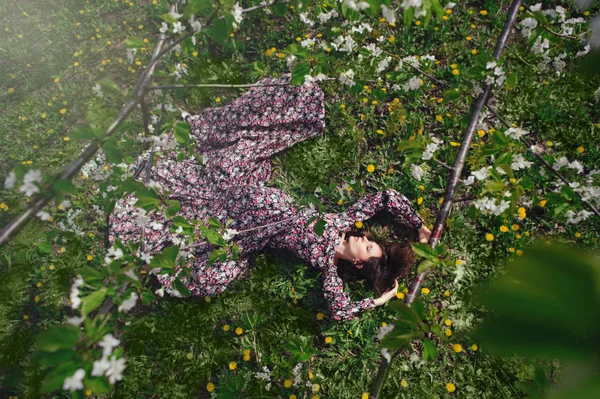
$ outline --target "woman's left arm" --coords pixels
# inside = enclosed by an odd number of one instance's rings
[[[341,216],[355,221],[368,219],[379,211],[384,210],[391,213],[398,218],[403,218],[412,227],[417,230],[421,229],[424,225],[424,221],[411,206],[409,200],[403,195],[392,189],[387,190],[368,195],[362,198],[345,211],[341,213]]]

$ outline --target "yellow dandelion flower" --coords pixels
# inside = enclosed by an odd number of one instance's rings
[[[445,335],[448,337],[452,336],[452,331],[449,329],[448,329],[445,331]]]
[[[24,313],[23,318],[24,320],[28,320],[29,318],[29,316],[25,314]]]
[[[39,302],[40,298],[39,294],[38,296],[37,294],[34,298],[34,300],[36,303]]]
[[[583,146],[579,146],[576,150],[578,153],[582,154],[585,150]]]
[[[226,324],[223,326],[223,330],[226,332],[230,330],[230,326],[227,324]]]
[[[436,121],[441,122],[443,121],[443,116],[441,115],[436,115]]]
[[[292,381],[288,379],[284,381],[284,387],[286,388],[290,388],[292,385]]]
[[[316,317],[319,321],[324,319],[324,314],[320,312],[318,312]]]
[[[67,136],[66,136],[64,137],[63,138],[64,141],[68,141],[71,139]]]
[[[421,21],[419,20],[418,19],[415,23],[415,25],[420,26],[421,25]]]
[[[479,131],[477,132],[480,137],[484,137],[486,133],[483,129],[479,129],[481,130],[477,130]]]
[[[492,233],[488,233],[485,235],[485,239],[490,242],[494,240],[494,235]]]
[[[444,323],[446,326],[450,327],[452,325],[452,321],[450,319],[446,319]]]
[[[581,233],[577,232],[576,231],[575,236],[576,238],[580,238],[581,237]]]
[[[361,397],[361,399],[369,399],[369,394],[368,392],[364,392]]]
[[[430,292],[431,291],[427,288],[423,288],[422,287],[421,292],[424,295],[428,295]]]
[[[92,255],[88,255],[87,258],[88,261],[90,261],[94,258],[93,257]]]
[[[508,232],[509,230],[509,228],[507,226],[503,225],[501,226],[500,227],[500,231],[504,233]]]
[[[59,113],[63,115],[66,114],[67,110],[66,108],[63,108],[59,110]]]
[[[518,256],[523,256],[524,252],[521,250],[517,250],[516,253]]]
[[[452,383],[447,383],[446,386],[447,391],[450,393],[454,392],[456,389],[455,385]]]
[[[452,141],[451,140],[450,145],[454,147],[459,146],[460,146],[460,143]]]
[[[235,362],[230,362],[229,365],[229,369],[231,370],[235,370],[237,367],[237,363]]]
[[[476,49],[472,49],[471,52],[474,56],[475,55],[478,53]]]
[[[459,259],[458,258],[455,262],[456,267],[457,266],[461,266],[464,263],[463,260]]]
[[[520,207],[518,210],[518,215],[520,218],[522,220],[526,218],[526,209],[524,207]]]
[[[404,293],[398,292],[396,295],[397,298],[401,300],[403,300],[405,296]]]
[[[10,94],[14,93],[15,89],[13,88],[8,88],[7,92],[9,93],[7,94]]]
[[[478,350],[478,346],[475,344],[474,343],[471,347],[471,348],[473,351],[477,351]]]
[[[406,388],[408,385],[407,381],[403,379],[402,381],[401,379],[400,385],[404,388]]]
[[[468,41],[471,41],[473,39],[472,36],[466,36],[466,38],[464,38]]]
[[[514,224],[511,226],[512,230],[517,231],[518,231],[520,227],[518,226],[520,225]]]
[[[444,293],[444,296],[449,297],[451,295],[450,291],[446,290]]]
[[[456,76],[456,75],[460,75],[458,74],[460,73],[458,69],[453,69],[452,72],[452,74]]]
[[[332,337],[329,337],[329,336],[325,338],[325,343],[329,344],[332,343]]]
[[[357,220],[359,221],[355,222],[355,226],[358,228],[362,228],[363,226],[363,222],[361,220]]]
[[[482,10],[481,9],[480,14],[484,16],[488,14],[487,10]]]
[[[375,166],[373,164],[369,164],[367,168],[367,170],[369,173],[373,173],[375,170]]]
[[[209,393],[210,392],[214,391],[215,387],[216,386],[212,383],[210,382],[206,385],[206,389]]]
[[[241,327],[237,327],[235,330],[236,335],[241,335],[243,333],[243,329]]]
[[[221,101],[220,97],[218,97],[214,100],[218,103],[222,102]]]
[[[515,251],[515,248],[514,247],[510,247],[509,249],[508,247],[508,251],[512,253],[516,252]]]
[[[417,200],[417,204],[420,205],[423,203],[423,197],[419,197]]]
[[[462,345],[458,344],[454,344],[453,347],[454,352],[458,353],[462,352]]]

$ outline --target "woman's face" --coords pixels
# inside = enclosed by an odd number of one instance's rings
[[[366,237],[361,237],[351,236],[347,238],[346,255],[351,259],[356,259],[361,262],[365,261],[372,257],[381,257],[383,254],[382,249],[376,242],[368,240]]]

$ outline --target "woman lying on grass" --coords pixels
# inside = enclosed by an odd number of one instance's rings
[[[170,193],[169,199],[180,201],[181,211],[177,214],[188,219],[205,220],[212,216],[222,221],[233,219],[230,229],[241,232],[232,238],[241,250],[237,261],[216,262],[207,267],[208,256],[216,247],[212,245],[197,247],[188,256],[190,275],[180,278],[193,296],[215,296],[223,292],[231,282],[249,271],[248,254],[268,248],[281,248],[290,250],[322,272],[324,294],[335,320],[349,320],[364,310],[381,305],[396,295],[398,287],[397,279],[409,275],[415,257],[409,244],[375,242],[363,233],[351,232],[356,221],[368,219],[382,209],[403,220],[418,232],[420,241],[426,242],[430,233],[404,196],[391,189],[366,196],[343,212],[324,214],[325,226],[323,236],[313,232],[316,221],[306,224],[314,213],[307,209],[294,209],[291,197],[283,191],[265,185],[271,174],[270,158],[292,145],[316,136],[325,128],[324,93],[314,84],[307,86],[289,86],[290,73],[276,79],[262,79],[261,84],[285,84],[281,86],[254,87],[224,107],[204,109],[201,114],[187,117],[192,135],[197,142],[196,152],[205,161],[201,166],[194,158],[178,162],[177,151],[167,151],[152,168],[150,179]],[[133,205],[137,199],[133,193],[127,198],[119,200],[111,217],[109,239],[112,244],[117,237],[123,242],[140,239],[144,224],[146,249],[149,254],[155,254],[167,246],[180,241],[183,236],[170,232],[171,220],[160,214],[148,214]],[[338,270],[364,280],[378,297],[352,302],[338,274]],[[175,277],[161,272],[158,267],[150,271],[167,293],[173,296],[182,296],[172,285]],[[176,276],[182,270],[176,267]]]

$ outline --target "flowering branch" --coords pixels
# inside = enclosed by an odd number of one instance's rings
[[[452,172],[449,176],[444,201],[441,208],[429,239],[429,245],[434,249],[439,242],[442,230],[450,211],[461,172],[463,168],[467,153],[474,135],[479,116],[491,93],[492,84],[487,84],[484,90],[477,99],[474,105],[470,120],[456,158]],[[513,0],[510,5],[508,11],[507,20],[501,33],[498,39],[493,53],[493,57],[498,60],[506,44],[511,29],[516,19],[522,0]],[[391,362],[384,358],[378,370],[372,390],[372,398],[378,399],[387,375],[391,366]],[[405,297],[405,304],[410,306],[414,300],[428,273],[427,271],[419,274],[411,283],[409,291]],[[395,357],[399,351],[395,351],[394,356]]]

